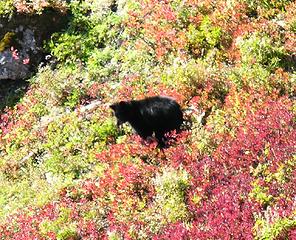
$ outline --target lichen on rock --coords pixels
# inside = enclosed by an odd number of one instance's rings
[[[12,39],[15,35],[15,33],[13,32],[7,32],[4,36],[0,41],[0,52],[2,52],[7,48],[9,47],[12,41]]]

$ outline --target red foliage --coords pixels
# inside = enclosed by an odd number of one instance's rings
[[[268,163],[270,172],[276,172],[279,166],[292,158],[296,144],[296,132],[291,109],[291,102],[285,98],[274,101],[268,100],[262,104],[262,108],[246,117],[245,124],[239,127],[235,138],[228,136],[220,145],[212,156],[196,160],[191,155],[186,153],[183,146],[178,146],[178,150],[172,148],[167,155],[172,163],[184,164],[186,170],[192,176],[191,187],[188,192],[188,207],[192,215],[192,226],[186,229],[181,223],[168,225],[161,234],[154,239],[253,239],[253,228],[255,221],[255,214],[263,211],[264,207],[249,195],[253,188],[252,184],[256,178],[250,174],[250,167],[255,166],[259,163]],[[287,182],[283,183],[276,181],[268,182],[261,178],[263,185],[268,187],[275,200],[270,207],[281,217],[290,217],[294,208],[294,201],[296,185],[295,170],[293,170]],[[268,154],[264,153],[267,147],[269,150]],[[285,199],[279,196],[285,195]]]
[[[178,13],[172,6],[172,1],[154,1],[156,0],[143,1],[141,0],[139,8],[137,11],[131,11],[129,14],[129,18],[126,24],[130,31],[130,34],[136,38],[137,38],[137,42],[136,46],[143,48],[151,52],[153,52],[157,60],[161,62],[164,60],[168,53],[173,52],[177,53],[182,56],[186,45],[186,35],[184,29],[177,28],[176,26],[179,20],[178,17]]]
[[[42,239],[46,238],[39,231],[40,226],[45,220],[53,222],[58,219],[63,208],[70,209],[69,221],[77,223],[77,235],[85,239],[107,239],[107,232],[117,231],[126,239],[133,239],[130,231],[131,227],[136,231],[143,231],[153,239],[253,239],[253,229],[255,222],[255,215],[263,214],[265,206],[249,195],[253,189],[253,184],[258,178],[260,186],[267,187],[274,200],[270,204],[270,211],[281,217],[290,217],[295,208],[294,203],[296,184],[296,170],[294,169],[287,175],[288,181],[268,181],[263,176],[253,176],[250,172],[250,167],[256,168],[259,163],[267,164],[269,173],[276,173],[280,166],[290,160],[295,150],[296,133],[291,108],[291,102],[288,98],[272,99],[264,99],[256,111],[251,111],[236,129],[236,135],[225,137],[223,141],[211,156],[201,156],[190,147],[190,132],[185,132],[177,136],[177,144],[172,143],[171,147],[164,150],[165,158],[158,163],[150,162],[150,159],[159,159],[155,150],[155,146],[143,145],[137,136],[129,137],[127,143],[111,145],[109,149],[97,155],[98,160],[108,166],[102,176],[98,179],[83,180],[78,186],[64,189],[61,193],[59,200],[41,207],[23,211],[9,217],[8,221],[0,226],[0,237],[9,237],[13,239]],[[153,204],[155,193],[152,181],[160,169],[157,164],[164,165],[170,165],[176,169],[180,167],[184,168],[191,176],[190,188],[186,192],[187,205],[190,215],[191,226],[186,228],[183,222],[172,223],[165,225],[159,234],[149,232],[139,213]],[[107,227],[103,228],[97,223],[102,218],[89,220],[82,217],[95,205],[100,207],[101,213]],[[56,239],[56,233],[49,231],[46,236],[50,239]],[[293,237],[296,230],[292,229],[286,232]]]
[[[189,240],[190,238],[189,239],[188,228],[187,230],[183,223],[179,222],[178,223],[172,224],[171,224],[166,228],[163,231],[163,233],[153,237],[152,239],[155,240]]]
[[[287,98],[283,98],[276,101],[271,100],[262,104],[260,109],[254,114],[248,115],[245,122],[238,130],[235,140],[230,143],[227,141],[220,145],[215,157],[227,167],[232,166],[237,170],[236,166],[239,166],[242,171],[249,171],[249,166],[255,163],[262,163],[267,162],[271,163],[270,168],[271,172],[275,172],[280,163],[290,158],[295,150],[293,146],[296,146],[296,133],[292,123],[293,115],[290,110],[291,106],[291,102]],[[264,149],[268,149],[268,154],[263,153]]]
[[[35,114],[30,111],[31,108],[37,103],[37,99],[35,99],[33,95],[33,92],[30,88],[27,92],[27,94],[28,98],[26,102],[18,103],[15,107],[14,109],[5,109],[5,112],[0,115],[0,141],[2,141],[4,136],[16,129],[16,128],[21,127],[25,129],[30,129],[32,128],[32,124],[35,122],[36,118]],[[10,138],[5,141],[9,141],[15,137],[11,136],[10,137]]]

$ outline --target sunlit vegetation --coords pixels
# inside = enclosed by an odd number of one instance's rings
[[[296,48],[296,1],[255,1],[249,0],[217,1],[175,0],[97,1],[93,0],[61,1],[0,1],[0,14],[5,15],[17,10],[28,14],[40,14],[48,7],[71,13],[71,20],[65,32],[56,32],[44,46],[56,59],[56,66],[42,66],[29,81],[29,86],[15,106],[8,105],[0,116],[0,239],[158,239],[296,239],[296,128],[295,124]],[[156,146],[157,142],[145,142],[127,125],[118,130],[109,105],[120,100],[138,99],[155,95],[172,96],[182,107],[189,125],[161,152]]]

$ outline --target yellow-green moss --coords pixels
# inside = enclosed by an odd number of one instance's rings
[[[12,40],[15,35],[15,33],[11,32],[7,32],[1,40],[0,43],[0,52],[4,51],[6,48],[10,46]]]

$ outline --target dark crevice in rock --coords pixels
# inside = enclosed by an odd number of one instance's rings
[[[39,15],[16,14],[9,18],[0,18],[0,114],[6,106],[13,106],[23,95],[29,84],[25,80],[31,77],[36,71],[41,62],[46,62],[45,56],[48,54],[43,48],[44,42],[49,40],[53,33],[62,31],[67,27],[69,19],[69,14],[64,14],[49,8]]]

